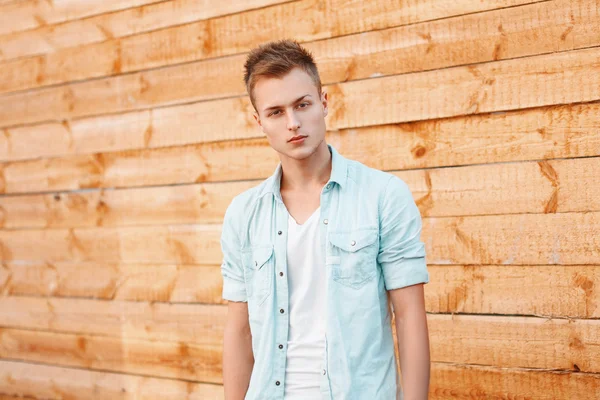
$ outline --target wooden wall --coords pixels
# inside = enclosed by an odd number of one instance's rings
[[[242,81],[242,65],[248,49],[269,39],[296,38],[315,54],[330,99],[327,139],[345,156],[398,175],[410,185],[423,217],[423,233],[431,279],[425,288],[431,343],[431,399],[598,399],[600,388],[600,5],[597,0],[369,0],[241,0],[231,1],[187,0],[0,0],[0,399],[222,399],[222,334],[227,307],[221,298],[219,235],[224,212],[232,197],[269,176],[279,160],[255,124]]]

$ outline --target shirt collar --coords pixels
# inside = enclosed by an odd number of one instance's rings
[[[332,156],[332,168],[330,178],[328,182],[334,182],[342,187],[346,184],[347,176],[347,159],[338,153],[336,149],[331,145],[327,144],[328,147]],[[279,163],[274,172],[267,180],[260,195],[261,196],[267,193],[273,193],[277,199],[281,201],[280,186],[282,171],[281,161]]]

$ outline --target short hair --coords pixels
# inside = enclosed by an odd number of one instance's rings
[[[257,110],[253,93],[254,88],[259,79],[263,77],[276,78],[281,78],[295,68],[298,67],[305,71],[312,79],[320,96],[322,87],[318,70],[311,53],[300,45],[297,41],[290,39],[284,39],[282,40],[269,42],[261,45],[249,52],[244,65],[244,82],[252,104],[255,110]]]

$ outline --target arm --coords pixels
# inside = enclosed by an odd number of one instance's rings
[[[424,300],[423,286],[430,281],[425,258],[425,245],[420,239],[422,224],[419,210],[406,183],[396,176],[391,176],[380,202],[380,248],[378,259],[384,278],[385,287],[389,292],[394,311],[399,352],[404,396],[404,400],[426,400],[428,395],[430,362],[429,343]]]
[[[222,298],[229,301],[227,317],[223,340],[223,378],[225,400],[243,400],[248,389],[254,362],[251,331],[249,323],[248,306],[243,267],[241,260],[241,251],[240,236],[237,228],[241,224],[239,214],[241,207],[237,206],[234,199],[227,209],[224,217],[221,238],[221,245],[223,256],[221,267],[221,272],[223,279]]]
[[[423,284],[417,284],[389,291],[394,311],[399,353],[404,395],[404,400],[419,400],[428,398],[430,374],[430,359],[429,338],[425,308]]]
[[[252,338],[249,327],[247,302],[229,302],[227,320],[224,335],[223,360],[223,379],[225,395],[225,400],[243,400],[248,388],[254,363],[254,358],[252,350]]]

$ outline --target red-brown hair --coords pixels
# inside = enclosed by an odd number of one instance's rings
[[[249,52],[244,65],[244,82],[252,104],[256,111],[255,99],[253,93],[254,88],[259,79],[264,77],[275,78],[281,78],[291,71],[293,68],[298,67],[305,71],[312,79],[318,91],[318,95],[321,95],[321,82],[317,67],[311,53],[300,45],[297,41],[289,39],[274,41],[261,45]]]

